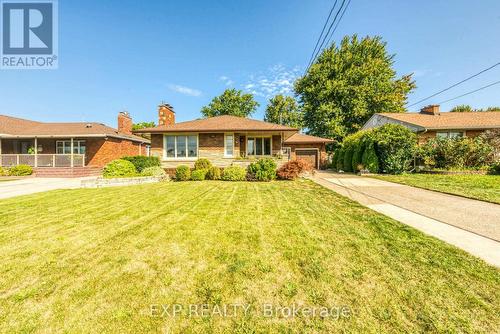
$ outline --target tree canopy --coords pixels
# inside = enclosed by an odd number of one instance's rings
[[[500,111],[500,107],[489,107],[485,109],[475,109],[473,108],[469,105],[458,105],[451,109],[450,112],[483,112],[488,111],[486,112],[493,111]]]
[[[209,105],[202,107],[201,112],[204,117],[211,117],[225,115],[231,115],[243,117],[247,117],[253,114],[259,105],[259,103],[255,101],[252,94],[245,94],[240,90],[238,90],[234,89],[227,89],[219,96],[213,98]]]
[[[393,68],[394,60],[394,55],[389,55],[386,49],[386,43],[382,41],[380,36],[360,38],[355,35],[344,37],[339,47],[334,43],[328,48],[324,50],[305,75],[295,82],[295,91],[299,97],[304,115],[304,126],[311,134],[335,139],[341,141],[343,137],[359,130],[363,125],[374,113],[385,112],[405,112],[405,104],[407,100],[407,96],[416,86],[410,75],[405,75],[400,78],[396,78],[396,72]]]
[[[269,100],[265,113],[264,120],[268,122],[285,125],[297,128],[302,128],[302,115],[299,109],[298,105],[296,101],[293,97],[281,95],[277,95]]]
[[[136,130],[147,128],[155,127],[156,126],[155,122],[139,122],[141,123],[137,123],[133,124],[132,129],[133,130],[135,131]]]

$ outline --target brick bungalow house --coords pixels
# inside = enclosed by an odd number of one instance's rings
[[[127,112],[120,112],[118,116],[118,130],[99,123],[84,122],[78,123],[46,123],[0,115],[0,166],[9,167],[20,164],[26,164],[34,167],[37,176],[74,176],[89,175],[98,173],[102,167],[112,160],[125,156],[136,155],[148,155],[149,140],[132,134],[132,120]]]
[[[462,136],[473,137],[477,136],[487,130],[500,129],[500,112],[440,112],[439,105],[432,105],[424,107],[419,113],[378,113],[373,115],[365,124],[362,129],[366,129],[378,127],[388,123],[404,125],[418,135],[419,142],[422,143],[430,138],[439,137],[458,137]]]
[[[240,117],[227,115],[176,123],[174,109],[168,104],[161,104],[158,110],[159,126],[152,128],[138,130],[134,133],[145,133],[151,135],[151,155],[160,157],[163,168],[172,169],[180,165],[194,166],[194,162],[199,158],[208,158],[215,166],[226,167],[232,164],[248,165],[253,158],[266,157],[274,157],[279,165],[289,160],[299,158],[308,160],[317,168],[325,167],[327,161],[326,144],[333,140],[301,134],[296,128]]]

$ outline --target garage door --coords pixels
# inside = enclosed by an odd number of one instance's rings
[[[296,150],[296,155],[297,159],[301,159],[306,160],[310,162],[314,168],[317,168],[318,166],[318,151],[316,150]]]

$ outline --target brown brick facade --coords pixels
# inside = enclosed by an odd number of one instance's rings
[[[319,154],[319,164],[320,168],[324,168],[327,166],[328,162],[328,158],[326,150],[326,144],[316,144],[310,143],[312,144],[287,144],[284,146],[289,147],[290,147],[291,155],[291,160],[295,160],[297,158],[296,151],[298,149],[317,149]]]
[[[436,138],[437,134],[437,132],[464,132],[466,137],[470,137],[473,138],[478,136],[488,130],[443,130],[437,131],[433,130],[429,130],[429,131],[423,133],[419,133],[417,134],[418,138],[418,143],[421,144],[425,143],[427,141],[432,138]]]

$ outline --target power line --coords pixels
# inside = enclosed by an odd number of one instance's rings
[[[308,68],[311,63],[313,58],[322,36],[329,21],[334,9],[336,6],[338,0],[335,0],[335,2],[330,11],[326,21],[325,22],[322,30],[320,36],[319,36],[313,51],[310,58],[308,65]]]
[[[348,0],[348,1],[338,21],[333,30],[327,43],[327,45],[329,45],[332,38],[344,15],[351,2],[351,0]]]
[[[439,104],[443,104],[456,99],[469,95],[476,92],[490,87],[500,83],[500,81],[496,81],[496,82],[490,84],[479,88],[461,95],[455,97],[438,103]]]
[[[420,100],[408,106],[409,107],[411,107],[429,99],[436,96],[457,86],[487,71],[492,69],[497,66],[500,65],[500,62],[497,63],[471,76],[463,80],[444,89],[430,96]]]
[[[309,64],[306,70],[306,72],[308,71],[310,67],[314,62],[320,51],[321,51],[326,39],[330,33],[331,30],[337,19],[337,18],[341,11],[344,5],[346,0],[343,0],[341,5],[338,9],[333,20],[330,25],[319,47],[314,55],[312,60]]]
[[[341,11],[344,5],[346,0],[343,0],[342,3],[338,9],[333,20],[330,25],[316,53],[313,58],[313,60],[311,64],[309,65],[313,65],[312,64],[317,57],[321,50],[326,40],[326,39],[330,33],[330,31],[333,26],[337,20],[337,18]]]

